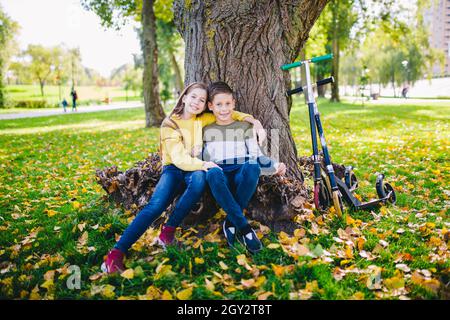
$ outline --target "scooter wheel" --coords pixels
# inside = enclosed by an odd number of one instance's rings
[[[357,189],[358,187],[358,181],[355,174],[352,172],[350,175],[350,185],[347,185],[349,189],[353,191]]]
[[[320,208],[320,200],[319,196],[320,192],[320,184],[315,184],[314,187],[314,201],[315,207],[318,211]]]
[[[390,193],[391,191],[391,194],[388,200],[390,203],[395,204],[396,202],[396,196],[394,188],[388,183],[384,183],[384,191],[386,195]]]
[[[327,184],[322,181],[314,186],[314,198],[316,209],[321,210],[325,210],[332,206],[332,201],[331,190],[328,190],[327,186],[325,185]]]
[[[379,198],[383,198],[387,196],[386,195],[384,191],[384,184],[385,184],[383,180],[384,178],[384,174],[378,174],[376,182],[376,188],[377,194]]]
[[[388,199],[387,199],[390,203],[395,204],[396,200],[396,196],[394,188],[389,183],[381,181],[377,181],[376,188],[379,199],[384,198],[390,193],[390,195]]]
[[[344,175],[344,181],[348,189],[353,191],[357,189],[358,187],[358,181],[355,174],[354,173],[351,166],[347,167]]]

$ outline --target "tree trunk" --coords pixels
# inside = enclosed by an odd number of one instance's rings
[[[295,60],[308,36],[309,32],[328,0],[293,0],[289,1],[255,0],[212,0],[196,1],[174,0],[174,20],[186,44],[185,65],[185,84],[197,81],[211,82],[220,80],[228,83],[235,90],[238,110],[252,114],[267,128],[269,138],[268,151],[270,156],[286,163],[290,176],[303,179],[297,164],[297,152],[290,129],[289,115],[292,99],[286,97],[284,93],[290,88],[290,77],[288,72],[281,71],[280,66]]]
[[[331,86],[331,102],[340,102],[339,91],[339,46],[338,23],[338,7],[339,5],[337,0],[334,0],[332,4],[333,8],[332,9],[332,20],[333,30],[332,49],[334,57],[332,61],[332,72],[334,79],[334,81]]]
[[[300,68],[301,80],[301,84],[302,86],[306,86],[306,69],[304,68]],[[306,52],[305,48],[302,49],[300,53],[300,60],[302,61],[306,60]],[[307,104],[308,99],[306,94],[303,94],[303,98],[306,104]]]
[[[318,97],[324,98],[325,96],[326,90],[326,86],[319,86],[317,87]],[[319,81],[325,78],[325,75],[323,73],[319,72],[318,71],[316,81]]]
[[[395,81],[395,73],[393,70],[392,75],[392,86],[393,90],[394,98],[396,98],[396,94]]]
[[[143,82],[144,99],[146,120],[146,127],[159,126],[165,117],[165,114],[160,102],[159,93],[158,68],[157,62],[158,54],[156,39],[156,28],[155,17],[153,7],[154,0],[149,0],[147,1],[143,1],[142,14],[142,34],[141,43],[143,54],[144,63]]]
[[[43,98],[44,96],[44,88],[45,82],[40,80],[39,80],[41,95]]]
[[[3,62],[1,56],[0,59],[0,108],[6,107],[5,106],[5,100],[4,91],[3,74]]]
[[[180,94],[183,89],[183,82],[181,73],[180,68],[176,60],[176,58],[172,50],[169,50],[169,53],[173,68],[175,75],[175,88],[178,93],[177,92],[177,96]]]
[[[1,108],[5,107],[6,103],[5,104],[5,99],[3,91],[4,88],[3,83],[2,84],[0,80],[0,108]]]

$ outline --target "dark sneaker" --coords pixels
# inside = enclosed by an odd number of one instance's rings
[[[261,242],[252,228],[248,233],[240,235],[238,239],[246,248],[249,252],[253,254],[256,253],[262,249],[262,244]]]
[[[236,234],[237,230],[235,226],[230,222],[226,219],[225,220],[223,224],[223,231],[228,244],[230,247],[234,247],[235,242],[236,238]]]
[[[125,267],[123,261],[125,256],[123,252],[122,252],[118,249],[114,248],[109,252],[105,261],[102,265],[101,268],[102,271],[110,274],[115,273],[122,273],[125,269]]]

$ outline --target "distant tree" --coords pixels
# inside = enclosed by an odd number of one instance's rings
[[[332,41],[332,51],[334,55],[334,59],[332,61],[332,71],[335,81],[332,85],[331,101],[338,102],[340,101],[339,90],[339,78],[340,53],[344,48],[349,39],[351,29],[357,20],[357,15],[353,9],[355,0],[332,0],[329,5],[331,12],[331,19],[329,28],[331,43]]]
[[[166,74],[173,73],[174,79],[163,79],[168,83],[173,83],[176,92],[181,92],[183,88],[183,77],[180,65],[177,60],[177,55],[183,47],[183,40],[181,36],[178,32],[175,25],[172,7],[173,5],[173,0],[164,0],[162,1],[155,1],[154,5],[157,28],[157,36],[158,46],[161,50],[160,51],[163,56],[164,62],[169,62],[165,65],[171,66],[171,71],[166,72]],[[160,69],[162,64],[159,63]],[[168,84],[165,88],[169,88]],[[164,76],[163,72],[160,74]]]
[[[183,77],[180,66],[178,64],[176,55],[182,46],[182,39],[176,28],[172,18],[172,20],[167,22],[162,20],[157,20],[157,37],[161,54],[160,70],[166,66],[167,72],[161,72],[161,76],[165,76],[169,79],[165,79],[167,84],[173,83],[176,92],[181,92],[183,88]],[[168,84],[166,88],[169,88]],[[173,79],[169,78],[173,77]]]
[[[411,85],[426,75],[431,76],[433,65],[439,61],[443,67],[445,55],[443,51],[431,48],[429,42],[429,32],[424,24],[422,14],[424,7],[430,2],[424,1],[419,1],[415,9],[408,18],[398,19],[394,14],[391,19],[380,23],[376,29],[368,35],[361,49],[360,63],[369,66],[371,78],[383,85],[391,84],[395,97],[397,94],[397,87],[404,85]]]
[[[302,51],[304,58],[309,58],[324,55],[332,52],[331,47],[329,40],[327,26],[327,21],[331,20],[330,16],[331,14],[330,10],[325,9],[320,16],[318,20],[314,25],[310,33],[310,36],[305,45]],[[315,64],[311,66],[311,70],[316,81],[323,79],[331,75],[331,69],[332,61],[326,61],[319,64]],[[321,98],[325,96],[325,92],[326,86],[321,86],[317,88],[318,94]],[[302,72],[302,78],[303,80],[305,76]],[[305,69],[302,67],[302,71]]]
[[[40,86],[41,96],[44,97],[44,87],[49,79],[51,74],[54,69],[54,62],[57,57],[58,52],[53,48],[46,48],[41,45],[32,45],[30,44],[23,54],[27,62],[25,66],[26,70],[33,76],[34,80],[37,80]]]
[[[85,76],[84,72],[84,68],[81,61],[81,52],[79,48],[71,48],[69,49],[68,49],[66,58],[69,66],[68,67],[70,71],[70,75],[71,85],[73,87],[79,84],[80,80]]]
[[[16,57],[15,55],[15,60],[10,63],[9,66],[8,71],[13,75],[14,83],[17,84],[32,84],[33,80],[29,73],[25,70],[25,66],[22,58],[21,55],[17,55]]]
[[[53,57],[54,55],[53,62],[53,75],[52,73],[53,82],[58,86],[58,90],[59,100],[57,101],[62,101],[62,92],[61,92],[63,84],[67,83],[69,76],[69,66],[68,55],[62,46],[54,47]]]
[[[134,92],[134,95],[138,95],[137,93],[140,89],[142,86],[142,81],[139,80],[142,78],[142,69],[138,69],[131,66],[127,65],[121,77],[121,81],[122,85],[126,92],[126,101],[128,101],[128,91],[130,91]]]
[[[14,39],[19,29],[19,25],[8,16],[3,10],[0,5],[0,107],[3,107],[5,103],[4,86],[4,82],[5,72],[8,67],[10,58],[14,53],[17,49],[17,44]]]
[[[144,65],[143,79],[144,99],[146,119],[146,127],[159,126],[164,118],[165,114],[160,103],[159,92],[158,69],[158,49],[156,39],[156,20],[154,8],[158,2],[163,2],[158,8],[166,8],[165,1],[144,0],[82,0],[83,6],[88,10],[95,12],[101,19],[103,26],[119,29],[130,19],[140,21],[142,29],[141,43]]]
[[[352,48],[352,49],[346,51],[344,55],[341,57],[340,70],[340,74],[341,86],[344,85],[345,87],[344,95],[350,94],[347,90],[348,87],[356,88],[359,82],[359,78],[362,73],[362,66],[361,51],[356,50]],[[373,68],[369,70],[371,75],[373,75],[374,70]],[[352,92],[353,95],[357,94],[357,92]]]
[[[358,44],[364,40],[371,29],[374,25],[386,20],[393,15],[392,8],[395,4],[395,0],[331,0],[325,9],[314,28],[310,42],[312,47],[317,53],[324,52],[332,52],[335,58],[330,62],[315,66],[317,77],[320,78],[329,73],[329,67],[336,81],[332,84],[331,97],[331,101],[340,101],[339,90],[341,75],[340,65],[342,52],[353,55],[352,50],[358,50]],[[327,50],[320,50],[321,47]]]
[[[97,70],[91,68],[83,67],[82,70],[81,78],[78,79],[78,85],[94,85],[101,86],[110,85],[110,83],[109,79],[100,74]]]

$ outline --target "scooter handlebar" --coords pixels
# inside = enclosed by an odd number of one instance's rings
[[[293,68],[301,66],[304,63],[301,61],[297,61],[299,62],[295,62],[290,64],[286,64],[281,66],[281,69],[285,71]]]
[[[327,78],[320,80],[313,85],[315,86],[321,86],[329,83],[333,83],[334,81],[334,77],[331,77]],[[290,96],[294,94],[303,92],[303,87],[300,87],[295,89],[289,90],[287,91],[287,95]]]
[[[334,78],[332,75],[331,77],[319,80],[316,84],[316,86],[320,86],[325,85],[329,83],[334,83]]]
[[[329,60],[333,58],[333,54],[328,54],[326,55],[312,58],[311,61],[313,63],[321,62],[322,61]]]
[[[333,58],[333,54],[326,54],[328,55],[318,56],[320,57],[315,57],[309,60],[311,63],[315,63],[331,59]],[[300,66],[305,63],[302,61],[298,61],[290,64],[286,64],[281,66],[281,69],[285,71],[296,67],[300,67]]]

